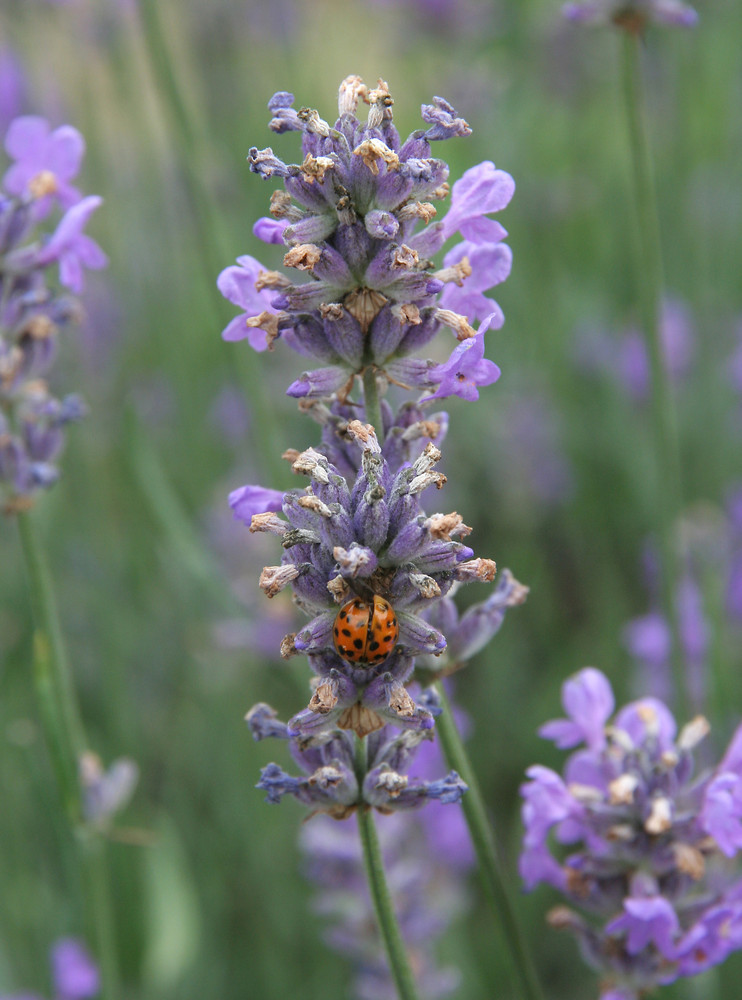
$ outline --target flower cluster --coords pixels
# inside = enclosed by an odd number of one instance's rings
[[[564,684],[563,702],[568,718],[548,722],[539,732],[564,750],[584,745],[568,757],[563,776],[539,764],[528,770],[529,782],[523,786],[525,838],[520,867],[527,889],[543,881],[560,890],[577,909],[560,906],[550,912],[550,924],[576,934],[585,958],[602,976],[602,1000],[637,1000],[652,988],[716,965],[742,945],[742,880],[729,872],[727,863],[742,847],[742,727],[738,728],[719,765],[698,771],[696,748],[710,731],[707,721],[699,715],[678,733],[675,720],[663,702],[649,697],[626,705],[608,725],[615,704],[610,684],[599,671],[587,667]],[[549,842],[552,832],[557,843],[573,848],[566,857]]]
[[[434,467],[441,454],[431,442],[416,461],[393,474],[383,457],[373,428],[351,420],[345,432],[361,448],[361,469],[354,484],[350,484],[321,453],[311,448],[296,457],[292,468],[311,477],[311,484],[303,494],[289,492],[282,497],[283,519],[271,511],[252,517],[251,531],[268,531],[281,537],[285,551],[281,565],[263,569],[260,585],[269,597],[291,583],[296,603],[313,617],[305,628],[283,640],[282,655],[305,653],[318,680],[308,708],[290,721],[291,732],[302,736],[337,725],[363,736],[388,722],[406,728],[431,728],[432,715],[415,704],[403,685],[413,672],[415,656],[443,653],[447,638],[425,618],[427,611],[457,583],[493,580],[496,566],[490,559],[473,559],[473,551],[459,539],[470,532],[457,513],[424,515],[418,496],[431,485],[442,485],[444,478]],[[358,663],[341,654],[336,632],[339,609],[354,597],[371,601],[377,594],[393,608],[398,636],[392,650],[377,663]]]
[[[303,356],[319,360],[323,367],[308,370],[288,388],[289,396],[319,398],[336,394],[346,400],[357,376],[372,371],[381,382],[389,381],[429,392],[427,399],[456,395],[475,400],[478,386],[491,384],[500,375],[496,365],[484,358],[484,332],[503,324],[501,308],[484,293],[507,278],[512,261],[502,225],[487,216],[506,207],[515,188],[511,176],[487,161],[469,171],[449,190],[447,163],[430,155],[432,142],[470,134],[469,125],[441,97],[421,110],[427,129],[415,131],[402,143],[392,121],[392,98],[385,83],[371,90],[357,77],[348,77],[339,88],[339,117],[332,127],[314,110],[293,108],[293,95],[279,92],[269,102],[273,132],[302,131],[302,164],[285,164],[269,148],[249,151],[250,168],[264,178],[284,181],[271,198],[272,217],[259,220],[254,231],[263,241],[285,244],[284,266],[304,273],[309,280],[295,282],[286,273],[266,270],[256,259],[245,255],[220,275],[218,285],[223,295],[244,311],[222,332],[225,340],[247,339],[256,350],[265,350],[279,338]],[[448,326],[460,341],[446,364],[411,357]],[[445,255],[441,269],[430,260],[456,232],[464,238]],[[451,208],[440,222],[434,203],[451,193]],[[360,121],[356,113],[362,100],[369,106],[367,121]]]
[[[366,741],[367,769],[360,788],[352,736],[338,728],[317,731],[316,735],[299,735],[287,725],[279,721],[274,710],[263,702],[252,708],[245,719],[255,740],[272,737],[288,740],[292,755],[306,775],[298,778],[288,774],[274,762],[266,766],[257,787],[266,791],[268,802],[278,802],[288,793],[315,812],[323,812],[335,819],[345,819],[355,811],[359,801],[383,813],[416,809],[431,800],[447,803],[458,802],[467,787],[455,771],[439,779],[410,778],[407,772],[421,744],[430,735],[422,728],[395,733],[386,727],[368,732]],[[430,694],[426,699],[433,710],[438,710],[435,700]]]
[[[106,257],[95,242],[83,232],[90,217],[102,201],[98,196],[85,197],[70,183],[78,171],[85,148],[81,134],[67,125],[52,131],[44,119],[28,115],[12,121],[5,140],[6,151],[15,162],[7,169],[0,194],[0,498],[8,511],[28,506],[36,492],[51,485],[59,475],[55,462],[63,443],[65,424],[82,418],[86,408],[77,394],[58,399],[50,391],[46,377],[54,359],[59,332],[79,316],[79,306],[73,297],[56,293],[47,284],[48,269],[58,264],[60,284],[76,293],[82,290],[84,269],[105,267]],[[39,232],[40,227],[57,205],[65,212],[52,232]]]

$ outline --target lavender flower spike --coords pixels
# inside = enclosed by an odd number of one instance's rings
[[[663,703],[649,697],[623,707],[609,724],[614,702],[609,682],[599,671],[588,667],[564,685],[563,700],[570,718],[549,723],[540,732],[562,747],[586,746],[570,754],[563,775],[538,765],[528,769],[529,782],[522,787],[525,834],[520,869],[528,890],[545,881],[561,891],[575,908],[560,906],[550,912],[549,923],[575,933],[587,962],[602,974],[602,999],[637,1000],[658,985],[696,974],[723,961],[731,952],[742,947],[742,877],[731,877],[724,862],[742,850],[742,725],[737,730],[720,764],[697,773],[694,752],[710,728],[700,715],[678,732],[674,718]],[[571,846],[567,856],[557,845]]]
[[[471,323],[498,314],[491,327],[503,324],[500,308],[483,293],[508,275],[510,251],[500,243],[506,231],[487,215],[504,207],[513,193],[513,179],[488,161],[471,171],[454,186],[451,209],[440,223],[434,203],[448,197],[448,165],[431,154],[431,142],[468,135],[471,129],[446,101],[437,97],[421,110],[428,127],[401,141],[392,120],[392,98],[383,80],[373,89],[353,75],[340,84],[337,119],[332,126],[313,109],[294,110],[293,95],[280,91],[269,102],[273,132],[302,131],[302,163],[286,164],[270,148],[249,150],[250,169],[265,179],[280,180],[284,186],[271,195],[272,220],[260,219],[254,232],[262,239],[286,245],[283,265],[296,275],[265,271],[251,258],[239,258],[240,269],[228,268],[218,279],[222,294],[246,311],[223,331],[225,339],[248,339],[257,350],[282,338],[301,355],[317,359],[323,367],[308,370],[288,388],[291,397],[347,399],[357,377],[374,369],[383,388],[383,372],[426,346],[446,326],[461,340],[475,336]],[[452,233],[461,232],[469,242],[453,249],[438,271],[432,260]],[[449,284],[464,287],[459,295],[441,296]],[[368,114],[358,117],[362,101],[368,106]]]
[[[267,801],[277,803],[287,793],[316,812],[324,812],[335,819],[344,819],[359,808],[373,808],[382,813],[419,808],[428,801],[436,800],[444,804],[458,802],[466,790],[466,785],[453,770],[443,778],[430,780],[411,778],[406,774],[422,741],[431,735],[422,729],[397,732],[385,727],[368,736],[369,769],[360,787],[356,776],[352,735],[337,728],[310,735],[297,736],[289,727],[279,722],[271,707],[260,702],[249,711],[246,720],[255,740],[271,737],[288,739],[292,756],[307,776],[293,777],[276,764],[266,765],[256,786],[266,792]]]
[[[55,357],[58,337],[80,314],[73,298],[56,294],[47,284],[47,269],[58,262],[61,282],[76,292],[82,288],[84,267],[103,267],[107,259],[96,243],[82,232],[86,222],[102,200],[94,195],[84,198],[66,183],[77,171],[83,143],[76,130],[64,126],[50,135],[44,119],[21,118],[10,125],[6,147],[18,161],[5,175],[11,196],[0,193],[0,285],[3,291],[0,312],[0,508],[9,513],[28,508],[39,491],[50,487],[58,477],[57,458],[64,444],[64,426],[85,416],[86,408],[80,397],[72,393],[59,400],[51,394],[46,379]],[[62,204],[69,206],[52,234],[38,231],[40,220],[54,207],[54,191]]]
[[[393,474],[383,457],[373,428],[351,420],[345,428],[346,439],[354,441],[360,452],[361,471],[352,486],[320,452],[310,449],[297,456],[293,468],[309,477],[311,484],[304,493],[288,492],[283,499],[283,519],[270,512],[253,517],[251,531],[266,531],[281,536],[284,554],[280,565],[264,568],[259,585],[270,598],[290,584],[296,604],[312,618],[304,628],[283,640],[282,656],[305,653],[318,680],[307,709],[289,721],[291,735],[317,734],[337,726],[365,736],[389,722],[402,728],[425,729],[433,725],[431,713],[416,704],[404,686],[413,671],[416,655],[442,653],[446,646],[445,636],[427,620],[427,612],[457,583],[493,580],[496,565],[489,559],[472,559],[473,551],[458,539],[470,532],[457,513],[426,516],[420,506],[419,495],[430,486],[443,484],[443,477],[434,469],[441,453],[430,442],[416,461]],[[336,620],[340,609],[355,598],[372,605],[375,597],[386,602],[398,633],[385,652],[366,661],[341,655]]]

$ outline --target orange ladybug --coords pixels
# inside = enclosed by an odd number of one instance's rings
[[[346,603],[339,611],[336,617],[333,630],[335,648],[341,657],[349,662],[372,665],[380,663],[387,658],[392,651],[398,639],[399,627],[395,613],[391,605],[378,595],[374,595],[372,603],[356,597]]]

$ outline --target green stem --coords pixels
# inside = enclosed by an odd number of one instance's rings
[[[442,683],[438,682],[435,686],[444,709],[436,720],[436,728],[448,765],[457,771],[469,788],[462,800],[462,807],[469,829],[479,866],[488,903],[501,926],[506,946],[523,1000],[541,1000],[542,993],[515,914],[497,854],[492,830],[479,787],[453,716],[452,708]]]
[[[374,427],[379,444],[383,443],[384,433],[377,379],[376,369],[370,364],[365,369],[363,375],[363,381],[365,420]]]
[[[400,1000],[417,1000],[417,990],[386,879],[382,856],[372,810],[360,804],[357,812],[358,826],[362,847],[366,874],[381,936],[391,971]],[[367,770],[366,740],[356,737],[356,769],[360,788]]]
[[[34,638],[34,678],[39,706],[39,713],[70,825],[80,848],[82,861],[87,874],[86,895],[90,916],[96,937],[103,984],[100,1000],[117,1000],[119,995],[112,913],[102,844],[84,838],[81,790],[78,773],[78,762],[86,744],[61,628],[51,573],[37,533],[32,512],[18,513],[19,533],[27,571],[32,609],[36,627]]]
[[[71,822],[76,825],[81,819],[80,789],[77,775],[79,758],[85,746],[82,725],[76,703],[73,685],[60,625],[51,575],[35,527],[33,513],[28,510],[17,515],[20,538],[26,566],[33,614],[36,625],[34,648],[34,675],[42,723],[45,728],[55,768],[60,779],[62,794]]]
[[[106,844],[100,836],[92,836],[83,840],[81,847],[87,885],[87,893],[95,926],[96,949],[104,990],[102,994],[103,1000],[118,1000],[120,995],[119,984],[119,974],[114,923],[106,854]]]
[[[678,618],[675,596],[679,565],[675,536],[676,522],[681,509],[681,465],[676,413],[664,355],[660,322],[663,285],[663,266],[659,222],[640,61],[640,36],[626,33],[624,42],[623,81],[637,218],[639,253],[637,273],[641,321],[650,362],[651,382],[651,406],[655,459],[658,468],[657,529],[661,552],[661,579],[663,606],[673,637],[672,663],[678,713],[681,718],[689,717],[687,681],[679,635]]]

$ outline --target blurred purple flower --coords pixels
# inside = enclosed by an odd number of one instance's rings
[[[101,269],[107,266],[108,258],[95,241],[83,232],[91,215],[102,203],[100,196],[87,196],[69,208],[60,221],[54,233],[38,252],[36,259],[37,265],[46,266],[55,262],[59,263],[61,283],[78,294],[84,288],[84,268]]]
[[[75,938],[64,938],[55,943],[51,956],[53,977],[58,1000],[83,1000],[96,996],[100,988],[100,978],[97,968],[83,944]]]
[[[100,976],[96,965],[82,942],[75,938],[60,938],[53,946],[50,956],[54,996],[54,1000],[88,1000],[98,995],[100,988]],[[0,1000],[43,1000],[37,994],[21,993],[0,995]]]
[[[9,156],[16,161],[5,173],[4,184],[9,193],[19,196],[29,196],[34,197],[36,218],[41,218],[47,214],[55,198],[65,210],[78,202],[82,196],[79,190],[69,183],[79,171],[85,150],[84,139],[78,130],[66,124],[52,131],[46,119],[38,116],[21,116],[11,123],[5,139],[5,149]]]
[[[643,402],[648,399],[651,386],[651,372],[644,336],[637,330],[631,329],[616,337],[602,333],[594,333],[581,338],[577,350],[578,363],[587,371],[601,371],[616,378],[633,399]],[[660,322],[660,335],[663,346],[665,365],[669,377],[676,386],[691,370],[695,348],[695,334],[688,309],[680,301],[667,299],[663,304]]]

